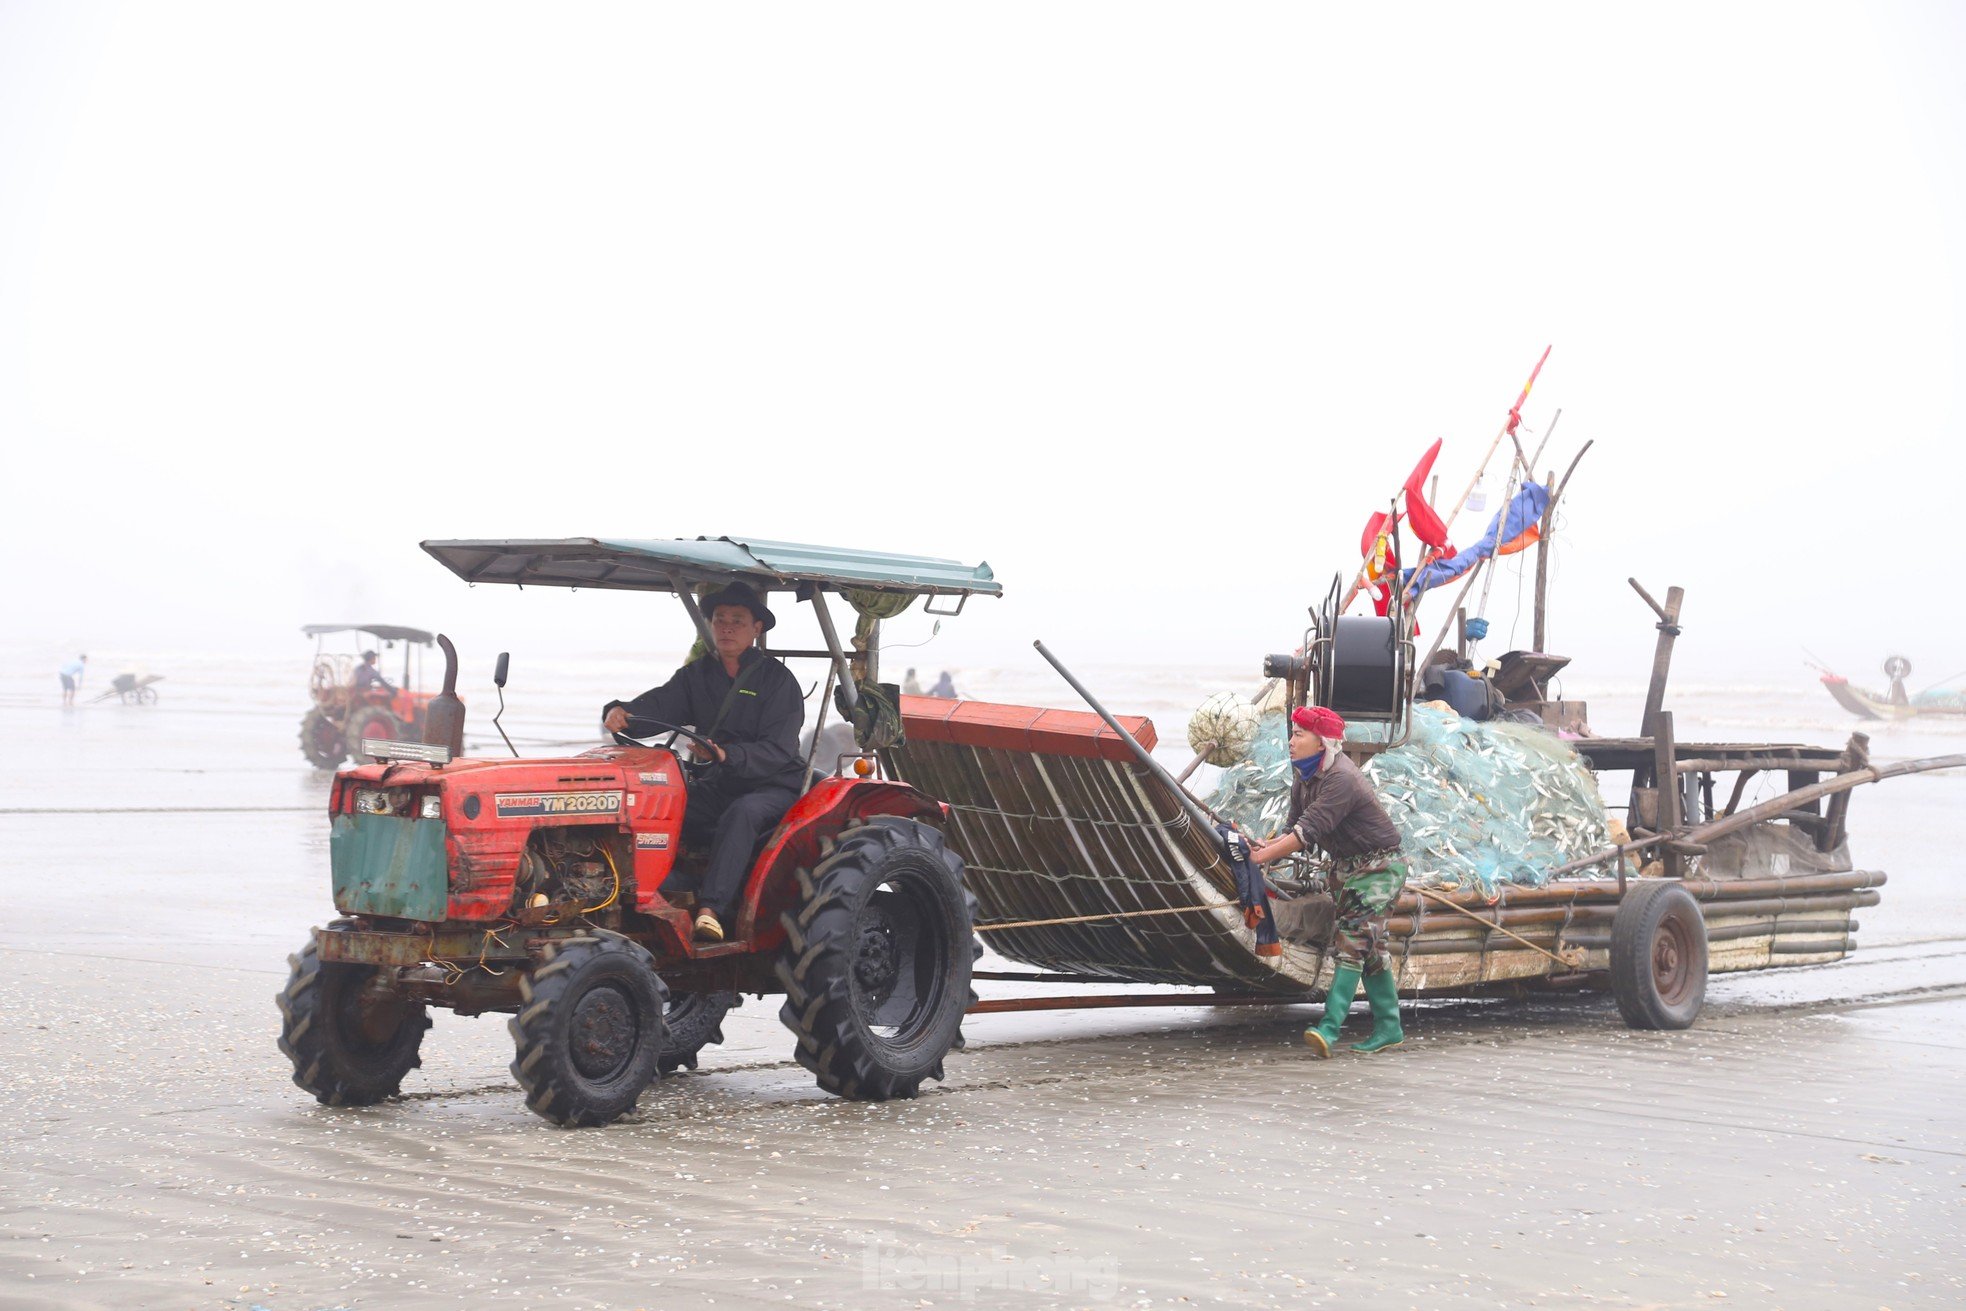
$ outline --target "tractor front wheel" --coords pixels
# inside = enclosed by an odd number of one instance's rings
[[[319,954],[318,935],[289,959],[291,971],[287,986],[275,997],[283,1018],[278,1047],[293,1062],[295,1083],[327,1106],[370,1106],[398,1093],[405,1074],[420,1065],[419,1046],[431,1023],[426,1006],[408,1000],[392,989],[378,967],[322,961]]]
[[[974,996],[970,987],[974,957],[981,953],[973,934],[973,899],[963,884],[963,864],[931,826],[898,817],[880,817],[847,832],[814,870],[798,872],[802,903],[782,918],[789,942],[776,972],[787,993],[780,1017],[797,1037],[795,1056],[829,1092],[863,1101],[915,1097],[924,1079],[943,1077],[943,1058],[961,1042],[960,1024]]]
[[[634,1107],[639,1096],[658,1075],[663,1046],[668,991],[646,949],[619,935],[600,930],[595,936],[572,937],[547,945],[544,963],[520,982],[521,1009],[508,1023],[516,1048],[511,1070],[533,1111],[564,1127],[605,1126]]]
[[[300,747],[305,757],[318,769],[335,770],[348,755],[343,727],[332,720],[318,707],[307,712],[301,723],[299,734]]]

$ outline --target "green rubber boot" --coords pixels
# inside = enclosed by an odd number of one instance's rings
[[[1367,1053],[1381,1051],[1400,1044],[1404,1038],[1399,1012],[1396,983],[1392,969],[1383,969],[1364,978],[1364,990],[1368,998],[1374,1023],[1372,1032],[1366,1039],[1349,1045],[1352,1050]]]
[[[1325,1014],[1321,1023],[1305,1030],[1304,1039],[1319,1058],[1328,1058],[1336,1048],[1339,1032],[1360,984],[1361,975],[1359,969],[1349,966],[1340,966],[1335,972],[1327,995]]]

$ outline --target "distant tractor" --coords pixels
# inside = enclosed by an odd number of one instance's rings
[[[683,844],[683,820],[701,767],[691,757],[703,725],[658,724],[653,741],[624,737],[574,757],[461,760],[462,709],[448,693],[431,708],[429,742],[369,740],[360,749],[375,758],[338,773],[330,801],[334,920],[291,959],[280,1040],[298,1085],[326,1105],[371,1105],[395,1094],[418,1059],[430,1006],[465,1015],[505,1012],[516,1050],[511,1070],[532,1110],[561,1126],[603,1126],[629,1111],[658,1075],[695,1064],[741,993],[784,994],[779,1017],[795,1036],[795,1057],[828,1092],[863,1101],[913,1097],[960,1042],[977,946],[963,863],[943,840],[944,807],[911,785],[881,776],[878,708],[893,689],[878,682],[878,622],[921,597],[954,599],[1001,594],[988,565],[726,538],[646,541],[426,541],[423,549],[470,582],[673,592],[708,642],[695,591],[741,581],[762,594],[789,592],[810,606],[826,648],[771,654],[828,661],[841,708],[863,729],[854,752],[809,761],[805,791],[758,848],[725,942],[694,941],[691,914],[663,889],[690,884],[708,853]],[[828,598],[849,603],[861,621],[851,656],[841,643]],[[504,688],[508,661],[501,655],[493,682]]]
[[[299,736],[301,751],[319,769],[333,769],[356,754],[364,740],[417,740],[422,735],[425,713],[433,694],[414,690],[421,681],[421,653],[435,643],[434,635],[423,630],[395,625],[309,624],[302,631],[316,639],[316,653],[308,685],[313,704],[302,718]],[[365,649],[387,654],[400,644],[403,648],[400,676],[392,688],[361,686],[358,674]],[[329,637],[351,634],[354,650],[328,651]],[[394,661],[378,660],[378,668]]]

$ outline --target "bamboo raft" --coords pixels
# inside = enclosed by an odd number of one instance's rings
[[[1128,744],[1094,714],[903,697],[906,742],[883,753],[886,769],[945,802],[948,838],[964,859],[979,908],[978,929],[997,954],[1047,971],[1017,978],[1189,985],[1283,999],[1312,997],[1327,984],[1333,963],[1326,949],[1285,941],[1281,957],[1260,957],[1234,898],[1234,880],[1215,835],[1200,828],[1166,778],[1142,767]],[[1661,723],[1665,740],[1625,739],[1585,745],[1596,769],[1663,767],[1673,798],[1682,774],[1789,769],[1800,788],[1750,810],[1730,813],[1677,835],[1657,834],[1629,845],[1661,851],[1661,866],[1700,904],[1711,974],[1840,961],[1856,948],[1857,910],[1879,903],[1883,872],[1830,868],[1790,874],[1745,869],[1740,877],[1685,876],[1683,861],[1708,849],[1702,842],[1763,823],[1792,828],[1833,865],[1839,857],[1850,787],[1895,773],[1966,766],[1966,756],[1871,770],[1866,764],[1821,783],[1824,768],[1857,763],[1845,752],[1786,746],[1672,745],[1669,715]],[[1390,914],[1389,929],[1401,993],[1417,996],[1459,995],[1535,985],[1601,982],[1611,965],[1612,925],[1630,888],[1621,851],[1596,861],[1597,877],[1570,868],[1542,887],[1506,887],[1492,900],[1470,890],[1405,889]],[[1149,750],[1157,740],[1150,720],[1120,718],[1117,723]]]

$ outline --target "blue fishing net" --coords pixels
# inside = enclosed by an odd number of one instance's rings
[[[1537,886],[1547,881],[1550,869],[1611,846],[1608,816],[1592,773],[1569,745],[1541,726],[1466,720],[1451,711],[1424,704],[1413,706],[1410,736],[1402,745],[1374,756],[1363,768],[1397,829],[1413,881],[1433,887],[1478,886],[1490,896],[1504,884]],[[1287,816],[1290,778],[1284,714],[1264,714],[1248,758],[1225,770],[1208,805],[1258,837],[1280,831]],[[1354,740],[1385,740],[1382,725],[1357,725],[1347,735]]]

